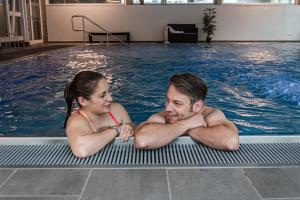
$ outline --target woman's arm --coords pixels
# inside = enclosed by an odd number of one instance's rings
[[[134,134],[134,126],[126,110],[121,104],[117,103],[113,103],[112,108],[112,112],[118,120],[118,122],[121,124],[117,127],[119,127],[119,136],[122,142],[128,141],[130,137],[132,137]]]
[[[110,142],[117,136],[117,132],[115,129],[111,128],[106,129],[96,133],[95,134],[87,121],[88,120],[83,119],[82,116],[76,115],[73,114],[69,119],[67,124],[66,131],[66,132],[68,139],[69,144],[74,155],[80,158],[82,158],[90,156],[96,153],[100,150]]]

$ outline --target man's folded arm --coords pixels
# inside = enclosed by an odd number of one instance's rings
[[[227,119],[226,118],[222,111],[218,110],[212,115],[212,116],[208,117],[207,123],[208,127],[199,127],[188,131],[188,135],[192,138],[198,142],[199,142],[212,148],[223,150],[228,150],[232,151],[234,150],[238,150],[240,144],[239,139],[238,131],[236,127],[232,122]]]
[[[179,121],[171,124],[166,124],[165,121],[164,117],[159,114],[153,114],[147,121],[143,123],[138,126],[137,127],[135,131],[135,143],[134,143],[136,148],[147,149],[158,148],[164,146],[168,144],[176,138],[185,133],[188,129],[184,122],[183,121]]]

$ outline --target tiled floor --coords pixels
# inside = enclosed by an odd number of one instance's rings
[[[257,200],[261,199],[268,200],[300,200],[300,167],[293,167],[289,168],[141,168],[137,168],[83,169],[71,168],[73,169],[57,168],[43,169],[39,168],[31,169],[0,169],[0,200],[7,199],[20,199],[33,200],[37,199],[46,200],[68,200],[79,199],[86,200],[111,199],[115,200],[122,199],[128,199],[132,200],[136,199],[155,200],[165,199],[180,200],[187,199],[191,200],[195,199],[212,200],[216,199],[229,200]]]

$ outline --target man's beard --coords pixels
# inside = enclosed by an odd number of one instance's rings
[[[168,114],[167,112],[166,119],[166,123],[174,123],[178,121],[186,119],[194,115],[194,114],[193,112],[189,112],[187,115],[183,115],[179,114],[168,116]]]
[[[180,120],[178,115],[170,117],[167,115],[166,118],[166,122],[169,123],[174,123]]]

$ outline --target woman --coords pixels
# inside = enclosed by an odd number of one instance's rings
[[[99,73],[91,71],[82,71],[75,76],[72,82],[67,85],[64,92],[64,96],[68,107],[64,125],[68,139],[68,141],[74,155],[81,158],[87,157],[96,153],[117,136],[119,136],[122,141],[127,141],[133,134],[133,129],[130,124],[131,120],[123,106],[117,103],[113,103],[111,95],[109,91],[109,86],[105,77]],[[75,99],[79,107],[78,111],[72,112],[73,106]]]

